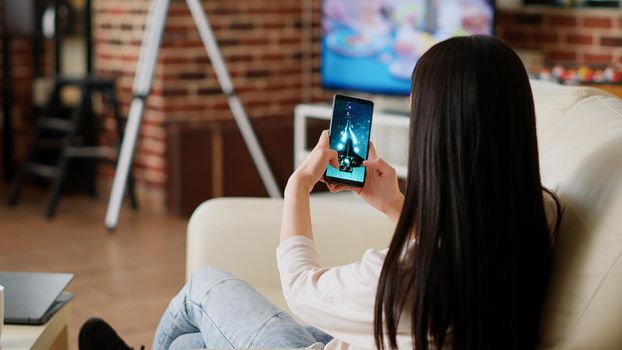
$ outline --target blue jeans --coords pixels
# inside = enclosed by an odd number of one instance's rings
[[[153,349],[228,348],[302,348],[311,347],[321,349],[333,338],[314,327],[304,327],[298,324],[286,313],[280,310],[249,285],[228,273],[215,268],[206,268],[194,273],[190,280],[170,303],[161,319],[154,338]]]

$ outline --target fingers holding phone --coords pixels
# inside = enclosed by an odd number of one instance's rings
[[[370,149],[370,159],[362,163],[366,168],[366,180],[365,184],[362,188],[332,183],[327,183],[328,189],[332,192],[339,192],[347,190],[355,192],[368,203],[391,218],[396,223],[403,205],[404,197],[400,190],[396,170],[384,160],[377,157],[374,150],[372,155],[373,143]]]
[[[400,190],[396,170],[384,160],[380,158],[375,158],[364,162],[367,172],[367,182],[359,194],[369,203],[380,211],[391,217],[398,216],[403,204],[404,197]]]
[[[321,181],[325,183],[330,192],[335,193],[345,191],[350,191],[355,192],[360,194],[361,191],[364,186],[362,187],[355,186],[351,186],[335,182],[328,182],[323,179]],[[376,160],[378,157],[376,152],[374,143],[370,140],[369,142],[368,159],[369,160],[363,161],[362,165],[365,166],[366,162],[372,160]]]
[[[303,162],[299,165],[290,178],[290,180],[295,180],[303,186],[306,190],[310,191],[317,182],[321,180],[326,168],[330,164],[333,166],[338,166],[338,156],[336,151],[329,148],[329,139],[328,130],[324,130],[322,133],[318,142],[314,148]]]

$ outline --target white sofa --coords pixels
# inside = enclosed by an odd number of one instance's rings
[[[597,89],[560,86],[552,83],[532,82],[536,105],[542,178],[544,185],[556,191],[562,201],[563,217],[560,235],[555,246],[554,271],[544,315],[542,348],[577,349],[622,349],[622,100]],[[275,260],[282,204],[280,200],[257,198],[226,198],[207,201],[194,212],[188,226],[187,247],[187,276],[202,266],[213,266],[225,269],[250,283],[281,308],[288,309],[281,295]],[[393,229],[389,221],[357,199],[345,199],[328,195],[312,199],[314,233],[323,264],[327,266],[358,260],[365,249],[387,247]]]

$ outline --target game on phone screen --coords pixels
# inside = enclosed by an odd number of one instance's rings
[[[335,183],[340,183],[352,186],[362,187],[365,181],[366,173],[362,163],[368,156],[369,141],[373,109],[373,102],[366,100],[340,95],[335,95],[330,130],[330,148],[338,152],[338,158],[339,168],[334,168],[331,164],[327,167],[325,177],[327,181]]]

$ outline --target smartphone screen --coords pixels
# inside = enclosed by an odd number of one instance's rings
[[[342,95],[335,95],[333,101],[333,113],[330,128],[330,148],[338,152],[338,157],[339,167],[335,168],[331,165],[328,166],[325,173],[325,179],[329,182],[345,184],[351,186],[361,187],[365,184],[366,173],[365,168],[362,163],[368,156],[370,134],[373,110],[373,102],[368,100],[361,99]]]

